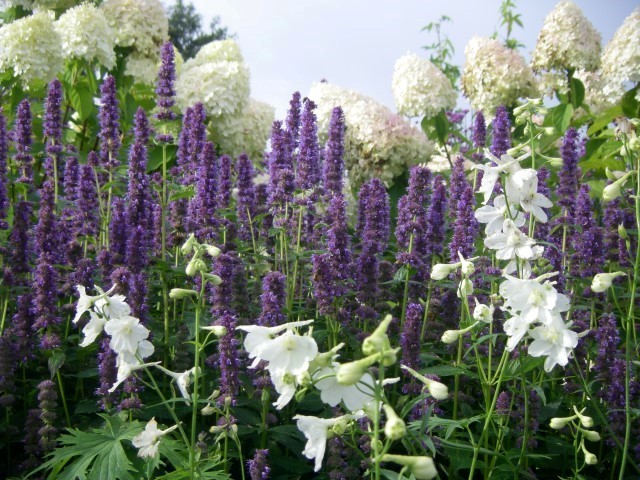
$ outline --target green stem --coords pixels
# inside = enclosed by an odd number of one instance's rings
[[[63,386],[61,375],[59,370],[56,371],[56,376],[59,388],[61,400],[62,400],[63,408],[65,415],[65,417],[68,428],[71,428],[72,426],[70,419],[70,417]]]
[[[200,357],[200,344],[199,340],[200,328],[200,322],[202,313],[204,294],[207,281],[202,272],[201,274],[201,286],[195,313],[195,333],[194,346],[195,350],[194,355],[193,390],[191,428],[191,435],[189,461],[191,478],[194,479],[195,465],[195,455],[196,437],[197,417],[199,402],[199,379]]]

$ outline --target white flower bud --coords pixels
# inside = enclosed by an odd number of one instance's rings
[[[385,411],[387,418],[384,429],[386,437],[393,440],[398,440],[404,437],[406,431],[406,427],[405,423],[396,413],[390,406],[385,404],[383,407]]]
[[[181,252],[186,255],[187,254],[191,253],[194,247],[197,243],[197,242],[193,233],[187,238],[187,239],[181,248]]]
[[[451,344],[457,341],[461,334],[461,330],[448,330],[446,331],[445,331],[441,338],[442,342],[446,344]]]
[[[380,358],[380,354],[375,354],[362,359],[342,364],[338,368],[336,372],[336,381],[342,385],[354,385],[359,381],[368,368]]]
[[[621,186],[618,182],[614,182],[604,187],[602,197],[605,202],[611,201],[617,198],[621,195]]]
[[[594,423],[592,417],[584,415],[582,413],[585,409],[578,411],[576,407],[574,406],[573,408],[576,415],[580,420],[580,422],[584,428],[589,428],[593,427]]]
[[[185,272],[188,276],[195,276],[198,272],[206,270],[206,264],[200,259],[194,257],[187,265]]]
[[[432,458],[424,456],[410,456],[385,454],[382,458],[382,462],[391,462],[408,467],[411,474],[418,480],[429,480],[434,478],[438,475]]]
[[[432,280],[441,280],[445,278],[455,270],[460,265],[457,263],[455,264],[437,264],[433,266],[432,270],[430,275]]]
[[[613,273],[601,273],[596,275],[592,281],[591,290],[597,293],[601,293],[605,291],[612,286],[612,282],[615,278],[626,275],[624,272],[615,272]]]
[[[582,430],[582,432],[587,440],[594,442],[602,440],[601,439],[601,437],[598,432],[589,430]]]
[[[227,328],[223,325],[215,325],[211,326],[205,326],[201,327],[201,329],[213,332],[214,335],[219,338],[227,334]]]
[[[472,281],[468,278],[465,277],[460,283],[458,287],[457,296],[460,298],[466,297],[472,294],[473,294],[473,285]]]
[[[585,455],[585,463],[588,465],[593,465],[597,464],[597,456],[589,452],[588,451]]]
[[[478,302],[476,297],[476,307],[474,308],[473,315],[474,320],[483,322],[488,324],[492,322],[493,318],[494,310],[495,310],[493,305],[489,306],[482,304]]]
[[[437,400],[446,400],[449,395],[448,388],[446,385],[434,380],[428,379],[427,388],[432,397]]]
[[[620,237],[621,238],[626,241],[627,240],[629,240],[629,237],[626,229],[623,224],[619,224],[618,229],[618,233]]]
[[[473,274],[475,270],[475,268],[474,264],[470,261],[465,259],[460,251],[458,251],[458,254],[461,261],[460,263],[461,271],[462,274],[467,277]]]
[[[169,293],[169,297],[177,300],[191,297],[196,296],[198,296],[198,292],[194,290],[178,288],[173,288]]]
[[[218,247],[210,245],[205,245],[205,249],[207,254],[213,258],[217,258],[221,253],[221,251]]]
[[[386,332],[392,320],[392,315],[387,315],[369,337],[365,338],[362,348],[363,353],[368,356],[386,350],[390,350],[390,343]]]
[[[555,417],[551,419],[550,424],[550,428],[559,430],[563,428],[572,420],[577,417],[573,416],[571,417]]]

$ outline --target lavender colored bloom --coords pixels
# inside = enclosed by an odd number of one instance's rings
[[[495,409],[496,413],[503,415],[507,415],[510,411],[511,407],[511,394],[507,391],[502,391],[498,396]]]
[[[419,370],[421,365],[420,358],[421,332],[423,319],[424,309],[419,303],[409,303],[406,308],[405,322],[403,328],[400,338],[400,343],[402,354],[402,359],[401,363],[415,370]],[[403,370],[404,375],[407,379],[403,386],[403,393],[409,393],[416,394],[421,391],[421,386],[416,382],[415,378],[406,371]]]
[[[390,211],[389,198],[384,185],[380,179],[374,178],[369,181],[369,194],[367,199],[366,214],[363,237],[372,243],[373,252],[377,254],[382,254],[386,249],[389,237]]]
[[[54,425],[57,418],[56,412],[58,396],[56,392],[56,386],[54,382],[50,380],[44,380],[37,386],[40,416],[43,425],[38,432],[40,438],[39,443],[42,453],[46,454],[54,450],[56,445],[57,430]]]
[[[240,367],[239,352],[239,342],[234,336],[236,331],[237,321],[235,316],[225,312],[215,324],[226,327],[227,333],[219,338],[218,351],[218,362],[216,363],[220,369],[220,393],[219,402],[224,402],[226,398],[230,398],[232,405],[234,405],[238,395],[240,387],[239,372]]]
[[[426,167],[420,166],[410,168],[409,179],[409,186],[407,195],[402,198],[398,205],[398,217],[395,233],[399,247],[408,250],[411,243],[413,249],[419,236],[422,244],[425,242],[424,232],[426,227],[427,201],[429,193],[429,185],[431,177],[431,172]]]
[[[564,208],[570,218],[573,214],[574,206],[578,192],[581,171],[578,165],[578,156],[577,151],[578,133],[575,128],[570,127],[565,134],[560,152],[563,161],[563,165],[559,174],[557,192],[559,197],[558,204]]]
[[[184,177],[184,182],[187,186],[196,182],[195,174],[198,170],[202,151],[206,142],[206,112],[203,104],[198,102],[193,107],[193,112],[190,127],[188,134],[189,135],[187,155],[188,159],[187,162],[188,170],[182,172]]]
[[[305,98],[301,119],[298,160],[296,172],[296,187],[302,190],[307,190],[313,188],[319,184],[321,178],[320,159],[320,149],[317,134],[317,122],[315,112],[316,106],[314,102]]]
[[[0,230],[4,230],[8,229],[8,224],[6,221],[7,213],[10,206],[7,189],[7,169],[8,147],[6,125],[6,120],[3,109],[0,106]]]
[[[494,120],[493,119],[492,138],[492,143],[490,149],[492,154],[499,158],[510,149],[512,145],[511,140],[511,122],[506,107],[501,105],[497,107]]]
[[[325,147],[323,177],[324,190],[328,198],[342,193],[343,185],[343,179],[345,166],[343,157],[344,151],[345,122],[343,112],[340,107],[335,107],[332,112],[329,124],[328,135],[328,139]]]
[[[237,281],[237,276],[244,275],[243,270],[243,265],[233,253],[223,253],[213,261],[212,273],[219,276],[223,282],[211,288],[210,302],[212,306],[211,311],[213,318],[219,318],[225,315],[235,316],[237,314],[235,302],[237,298],[234,285]]]
[[[124,260],[126,254],[127,232],[128,232],[125,211],[125,201],[118,197],[113,199],[111,212],[112,216],[109,228],[109,251],[111,254],[113,264],[121,264]]]
[[[144,226],[139,225],[130,227],[128,232],[125,255],[125,263],[128,269],[133,273],[141,273],[148,263],[149,247],[148,237],[149,233]]]
[[[174,87],[176,77],[174,56],[175,58],[174,48],[170,41],[166,41],[161,48],[161,64],[158,75],[155,92],[157,96],[156,101],[159,110],[155,117],[161,121],[171,121],[176,119],[177,115],[171,110],[175,103],[175,99],[176,93]],[[158,137],[159,141],[170,143],[174,138],[170,135],[163,135],[162,138]]]
[[[340,436],[334,436],[327,440],[327,453],[326,468],[329,480],[353,480],[363,478],[357,467],[350,465],[349,460],[354,459],[353,451],[348,447]],[[342,413],[338,409],[334,409],[334,414],[337,416]]]
[[[37,408],[29,410],[25,419],[24,432],[24,437],[23,441],[24,445],[24,451],[27,458],[20,466],[21,470],[26,471],[31,470],[39,466],[43,457],[40,444],[40,434],[39,432],[43,425],[40,416],[41,411]]]
[[[129,228],[134,228],[138,226],[144,227],[146,231],[150,232],[152,227],[152,205],[148,174],[146,173],[147,159],[148,121],[142,108],[138,108],[135,115],[135,140],[130,150],[129,155],[127,202],[126,214],[127,224]]]
[[[478,148],[482,148],[486,146],[486,125],[484,116],[482,112],[478,111],[474,117],[473,130],[473,135],[472,139],[474,147]]]
[[[73,156],[69,156],[66,161],[63,180],[63,187],[65,198],[72,207],[78,199],[78,187],[80,180],[80,168],[77,157]]]
[[[451,174],[449,195],[450,203],[453,207],[451,213],[454,221],[457,215],[457,211],[456,207],[463,193],[469,184],[466,177],[464,165],[465,165],[465,159],[461,156],[457,156],[454,161],[453,169]]]
[[[194,110],[192,107],[188,107],[185,111],[182,121],[182,127],[179,135],[177,155],[177,163],[179,174],[178,174],[183,180],[185,175],[190,168],[189,161],[189,153],[191,136],[191,132],[194,116]]]
[[[34,275],[34,281],[33,288],[35,296],[33,307],[33,311],[35,318],[32,328],[35,331],[42,331],[41,343],[41,347],[46,350],[58,347],[60,340],[52,329],[63,321],[58,315],[56,304],[58,296],[58,290],[57,286],[58,278],[58,274],[50,262],[50,256],[45,253],[39,257]]]
[[[290,103],[290,106],[286,120],[286,133],[288,141],[290,154],[298,147],[301,119],[301,93],[297,91],[293,93]]]
[[[34,310],[31,307],[33,300],[31,292],[19,296],[17,300],[17,309],[15,314],[12,319],[11,324],[8,328],[8,333],[15,338],[13,345],[15,349],[14,353],[17,361],[21,362],[25,362],[33,357],[33,340],[32,329],[35,322]]]
[[[295,185],[291,153],[288,147],[288,139],[287,134],[282,128],[282,123],[274,120],[271,133],[271,145],[272,149],[268,159],[269,182],[268,189],[270,205],[282,205],[291,201]]]
[[[250,480],[269,480],[270,469],[267,463],[267,459],[269,451],[266,449],[256,449],[253,459],[247,461],[247,467],[249,470]]]
[[[475,250],[474,244],[476,235],[478,231],[478,223],[474,216],[475,206],[475,200],[472,187],[467,182],[457,203],[456,209],[455,222],[453,228],[453,235],[449,245],[450,259],[454,263],[459,261],[458,251],[466,258],[472,257]]]
[[[14,213],[13,226],[9,238],[8,252],[2,252],[6,259],[4,263],[3,281],[5,285],[14,286],[26,286],[28,274],[31,270],[30,261],[32,254],[32,247],[30,238],[32,206],[30,202],[20,201],[14,207]]]
[[[216,205],[217,209],[223,210],[229,207],[231,196],[231,191],[233,186],[231,178],[232,162],[231,156],[226,155],[220,156],[218,172],[218,187]]]
[[[369,192],[369,183],[365,181],[360,187],[358,194],[358,212],[356,226],[356,235],[359,239],[363,238],[366,221],[367,213],[366,211],[368,202]]]
[[[80,167],[80,176],[76,194],[77,204],[77,233],[81,235],[97,237],[99,233],[99,210],[99,201],[96,186],[96,177],[94,168],[92,166],[92,161]],[[97,158],[96,152],[90,152],[89,157]],[[117,212],[112,212],[113,216]]]
[[[572,273],[575,275],[579,274],[583,277],[592,276],[602,271],[605,259],[604,242],[602,229],[595,224],[592,212],[592,203],[589,194],[590,188],[586,183],[580,187],[575,204],[574,218],[573,219],[577,228],[581,232],[573,236],[573,242],[576,255],[572,261]]]
[[[120,135],[119,110],[119,103],[117,98],[115,77],[109,75],[105,79],[101,87],[101,105],[99,109],[98,117],[100,125],[100,160],[103,167],[110,168],[116,168],[119,164],[118,155],[121,145]]]
[[[28,184],[32,184],[33,180],[33,158],[30,153],[32,141],[32,118],[29,100],[25,99],[19,104],[15,120],[14,129],[12,135],[16,153],[14,157],[15,163],[19,170],[20,176],[17,180],[17,182]]]
[[[427,211],[427,220],[426,237],[428,240],[428,245],[427,249],[430,253],[439,255],[443,252],[443,247],[446,231],[446,220],[445,218],[447,206],[446,187],[445,182],[442,176],[436,176],[433,182],[433,192],[430,204]]]
[[[331,198],[327,215],[330,227],[327,233],[327,249],[330,256],[335,273],[337,277],[344,280],[350,277],[350,273],[352,262],[350,242],[347,228],[346,209],[346,204],[344,198],[341,193],[335,195]]]
[[[46,174],[57,182],[58,178],[56,178],[58,170],[60,155],[63,149],[62,142],[62,117],[61,106],[63,93],[61,83],[55,78],[49,85],[45,112],[43,120],[43,131],[45,138],[45,150],[47,154],[47,158],[44,164]]]
[[[216,213],[216,206],[218,187],[218,164],[213,143],[206,142],[202,150],[200,157],[200,167],[198,173],[196,185],[196,195],[190,200],[188,208],[188,214],[185,224],[188,231],[195,232],[199,240],[204,241],[214,238],[214,234],[213,230],[218,224]]]
[[[262,282],[261,307],[262,307],[260,315],[256,321],[257,325],[272,327],[285,323],[286,319],[286,315],[283,311],[285,306],[286,294],[286,276],[279,272],[275,271],[269,273],[264,277]]]
[[[333,313],[334,308],[333,305],[334,300],[341,294],[342,290],[338,284],[339,279],[334,269],[332,260],[329,254],[315,254],[311,256],[312,264],[313,292],[316,299],[320,314],[325,315]]]
[[[100,350],[97,360],[100,386],[96,389],[96,393],[100,398],[98,404],[102,410],[108,410],[114,404],[116,396],[114,392],[109,392],[109,390],[116,381],[117,375],[116,358],[116,354],[110,347],[110,339],[106,337],[100,341]]]
[[[255,192],[253,183],[254,173],[253,165],[247,155],[243,153],[238,157],[236,167],[237,172],[236,185],[237,191],[236,210],[238,221],[238,235],[241,240],[251,240],[252,224],[256,211]]]
[[[360,303],[370,305],[374,303],[379,293],[378,285],[380,273],[379,270],[379,261],[376,254],[374,243],[368,238],[364,239],[362,252],[356,262],[357,298]]]
[[[36,254],[41,257],[46,255],[51,263],[59,263],[60,257],[60,237],[58,227],[58,223],[55,212],[55,205],[53,180],[49,179],[43,183],[40,193],[40,203],[38,215],[38,222],[35,228],[35,238]]]

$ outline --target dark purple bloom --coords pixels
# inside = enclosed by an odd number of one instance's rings
[[[350,278],[350,272],[352,264],[351,250],[347,226],[346,211],[346,201],[341,193],[331,197],[327,216],[329,225],[327,233],[327,250],[330,256],[335,273],[337,278],[344,279]]]
[[[286,294],[286,276],[279,272],[275,271],[269,273],[264,277],[262,282],[261,307],[262,307],[260,315],[256,321],[257,325],[272,327],[285,323],[286,319],[286,315],[283,311],[285,306]]]
[[[563,165],[559,174],[557,193],[559,197],[558,204],[563,207],[570,219],[573,214],[574,206],[578,192],[581,171],[578,165],[578,156],[577,151],[578,133],[575,128],[571,127],[567,129],[564,137],[562,146],[560,150],[563,162]]]
[[[239,342],[235,337],[237,322],[235,316],[225,312],[214,324],[226,327],[227,333],[219,338],[218,349],[218,362],[216,362],[220,369],[220,393],[219,402],[224,402],[226,398],[231,398],[231,405],[234,405],[240,388],[239,372],[240,368],[239,351]]]
[[[286,120],[286,133],[288,141],[290,154],[297,148],[299,139],[301,118],[301,94],[297,91],[293,93],[290,103],[290,106]]]
[[[7,170],[8,148],[6,125],[6,119],[2,108],[0,106],[0,230],[5,230],[9,227],[6,219],[9,207],[9,201],[7,187]]]
[[[149,233],[144,226],[139,225],[130,227],[127,238],[125,262],[126,265],[129,270],[134,273],[141,273],[148,263],[149,247],[148,236],[149,238]]]
[[[356,236],[360,239],[364,238],[363,237],[366,220],[366,210],[368,201],[369,193],[369,183],[365,181],[360,187],[358,194],[358,213],[356,225]]]
[[[583,278],[595,275],[597,273],[601,272],[604,265],[605,256],[603,232],[601,228],[595,224],[592,211],[592,203],[589,195],[590,189],[589,184],[583,184],[579,190],[577,199],[575,203],[574,220],[575,226],[578,232],[573,237],[573,243],[576,254],[572,260],[572,273],[576,275],[580,274]]]
[[[20,177],[16,181],[30,185],[33,181],[33,158],[30,153],[32,141],[32,118],[29,100],[25,99],[18,106],[12,137],[16,151],[14,159],[20,173]]]
[[[218,187],[218,164],[213,143],[206,142],[201,152],[196,185],[196,194],[190,201],[188,207],[188,215],[185,221],[187,231],[191,232],[195,232],[199,240],[204,241],[214,239],[214,234],[213,230],[218,224],[216,212],[216,207]]]
[[[101,87],[101,104],[98,115],[100,126],[100,158],[102,166],[109,168],[116,168],[119,164],[118,155],[121,145],[120,135],[119,110],[119,103],[117,98],[115,77],[111,76],[107,76]]]
[[[97,237],[99,232],[99,201],[96,186],[96,177],[94,168],[92,166],[92,161],[80,167],[80,177],[76,195],[77,203],[77,233],[81,235]],[[96,156],[95,152],[90,152],[89,157]],[[115,215],[114,211],[111,215]]]
[[[192,107],[188,107],[185,111],[182,121],[182,127],[179,136],[178,142],[177,159],[176,158],[180,178],[184,179],[184,176],[190,168],[189,161],[189,153],[191,136],[191,132],[194,116],[194,110]]]
[[[0,407],[7,408],[15,403],[15,393],[16,389],[15,380],[15,374],[18,364],[18,358],[16,354],[16,347],[10,335],[5,331],[0,338]]]
[[[57,430],[54,425],[57,418],[56,412],[58,396],[56,390],[56,386],[54,382],[50,380],[43,380],[37,387],[38,391],[39,411],[40,420],[42,421],[42,426],[38,432],[39,438],[39,444],[43,453],[48,453],[54,450],[56,446],[56,442]]]
[[[46,168],[46,174],[57,182],[58,171],[60,155],[63,149],[62,142],[62,117],[61,106],[63,98],[62,86],[58,79],[54,79],[49,85],[45,112],[43,120],[43,131],[45,138],[45,150],[48,156],[48,161],[45,161],[45,168],[49,164],[52,168]]]
[[[40,202],[38,216],[38,222],[35,228],[35,238],[36,254],[40,256],[46,255],[51,263],[59,263],[60,257],[60,234],[57,217],[55,211],[54,189],[53,180],[49,179],[43,183],[40,193]]]
[[[354,457],[354,453],[350,447],[346,445],[341,436],[334,436],[327,440],[327,452],[326,469],[329,480],[353,480],[363,478],[358,468],[349,463]],[[338,409],[334,409],[335,416],[339,416],[342,412]]]
[[[302,111],[299,145],[298,162],[296,172],[296,187],[302,190],[307,190],[313,188],[319,184],[321,171],[320,166],[320,148],[318,143],[316,114],[314,112],[316,106],[310,99],[305,99],[303,113]]]
[[[42,335],[41,340],[41,347],[46,350],[58,347],[60,344],[60,340],[54,331],[55,326],[59,325],[62,321],[58,314],[56,303],[58,296],[58,274],[50,262],[50,255],[44,254],[39,257],[34,275],[34,281],[33,288],[35,296],[33,306],[33,311],[35,318],[32,328],[35,331],[41,331]]]
[[[503,415],[507,415],[511,409],[511,394],[507,391],[502,391],[498,396],[495,409],[496,413]]]
[[[374,178],[369,181],[365,220],[363,238],[370,242],[374,253],[381,254],[386,250],[389,237],[390,211],[389,198],[385,187],[380,179]]]
[[[13,224],[9,239],[8,251],[3,253],[6,259],[4,263],[3,281],[5,285],[16,286],[26,286],[28,274],[31,270],[30,262],[33,251],[31,243],[31,222],[32,206],[30,202],[20,201],[14,207],[14,215]]]
[[[269,181],[268,191],[269,193],[269,204],[282,206],[286,203],[291,201],[295,186],[292,160],[291,153],[288,147],[288,139],[287,134],[282,128],[282,122],[274,120],[271,133],[271,145],[272,149],[268,159]]]
[[[433,192],[431,200],[427,213],[427,222],[426,237],[428,241],[427,251],[433,254],[441,255],[446,231],[446,221],[445,217],[447,208],[446,185],[442,176],[436,176],[433,182]]]
[[[466,182],[456,206],[455,222],[453,226],[453,235],[449,245],[450,257],[451,262],[455,263],[459,261],[459,252],[466,258],[472,257],[475,250],[474,244],[476,235],[478,231],[478,223],[474,216],[475,206],[475,200],[472,187]]]
[[[457,210],[455,207],[462,196],[462,192],[466,190],[469,183],[467,180],[465,172],[465,159],[461,156],[457,156],[454,160],[453,168],[450,180],[450,189],[449,193],[450,205],[454,207],[451,212],[454,221]]]
[[[200,157],[206,142],[206,112],[203,103],[196,103],[193,107],[193,112],[189,130],[188,132],[189,138],[187,145],[188,146],[187,155],[187,159],[188,171],[183,171],[184,179],[184,183],[188,185],[193,184],[196,180],[195,175],[199,168]]]
[[[146,171],[147,163],[147,150],[146,143],[148,139],[148,121],[144,112],[141,108],[137,109],[135,117],[135,140],[129,152],[128,182],[126,215],[128,228],[133,228],[140,226],[150,233],[152,226],[152,203],[149,182],[149,177]]]
[[[327,143],[325,147],[323,177],[324,191],[328,198],[342,193],[344,169],[345,168],[343,156],[344,152],[345,121],[342,109],[339,107],[335,107],[332,112],[329,124]]]
[[[415,166],[410,169],[409,175],[409,185],[407,194],[401,200],[398,204],[398,217],[395,233],[399,247],[408,251],[411,242],[413,251],[415,246],[415,242],[418,241],[424,244],[426,240],[424,235],[427,224],[426,220],[427,208],[427,201],[430,189],[429,185],[431,177],[431,172],[426,167],[420,166]]]
[[[269,480],[270,469],[267,463],[267,459],[269,451],[266,449],[256,449],[253,459],[247,461],[247,466],[249,470],[250,480]]]
[[[72,208],[75,203],[78,199],[78,187],[80,180],[80,168],[77,157],[73,156],[69,156],[66,161],[64,172],[63,186],[65,198]]]
[[[498,106],[495,113],[495,117],[493,121],[492,136],[492,142],[490,150],[493,155],[499,158],[509,150],[512,146],[511,139],[511,122],[507,110],[504,106]]]
[[[333,305],[334,300],[341,294],[342,290],[339,284],[339,279],[334,269],[332,260],[329,254],[315,254],[311,256],[312,264],[313,292],[317,302],[319,313],[325,315],[333,313],[334,308]]]
[[[251,240],[252,224],[256,211],[255,192],[253,183],[254,173],[253,165],[247,155],[243,153],[238,157],[236,166],[237,174],[236,183],[237,193],[236,207],[238,222],[238,236],[243,240]]]
[[[116,396],[114,392],[109,392],[109,390],[116,381],[117,377],[116,354],[110,347],[110,339],[107,336],[100,341],[100,350],[97,361],[100,385],[96,391],[96,395],[101,396],[97,403],[103,410],[107,410],[114,404]]]
[[[232,161],[231,157],[227,155],[220,156],[218,172],[218,188],[216,205],[217,209],[223,210],[229,207],[233,185],[231,179]]]
[[[423,319],[424,309],[419,303],[409,303],[406,308],[405,320],[402,332],[400,338],[400,343],[402,354],[402,364],[407,366],[415,370],[419,370],[421,365],[420,358],[421,332]],[[423,387],[417,383],[415,378],[406,371],[402,370],[406,379],[403,388],[403,393],[418,394]]]
[[[30,292],[19,296],[17,300],[17,310],[9,327],[9,334],[13,335],[15,339],[14,343],[16,360],[20,362],[24,362],[33,357],[33,338],[32,329],[35,322],[34,312],[32,308],[33,297]]]
[[[176,77],[174,57],[174,48],[170,41],[166,41],[161,48],[161,63],[156,84],[156,102],[159,110],[155,117],[161,121],[171,121],[176,119],[177,115],[171,110],[174,105],[176,93],[174,87]],[[158,137],[159,141],[169,143],[173,141],[173,137],[167,134]]]
[[[486,125],[484,116],[481,111],[478,111],[474,117],[473,130],[473,136],[472,140],[473,142],[473,146],[477,148],[482,148],[486,146]]]
[[[111,213],[112,215],[109,227],[109,251],[111,255],[113,264],[121,264],[124,260],[126,253],[126,248],[128,233],[125,211],[125,202],[121,198],[117,197],[113,199]]]
[[[243,265],[234,253],[223,253],[213,261],[212,273],[219,276],[223,282],[211,288],[210,302],[212,306],[211,311],[213,318],[216,319],[228,314],[234,317],[237,313],[236,307],[238,297],[235,286],[238,280],[237,276],[244,276]]]

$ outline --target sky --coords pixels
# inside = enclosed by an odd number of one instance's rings
[[[336,85],[354,90],[374,98],[395,111],[391,83],[395,61],[407,52],[413,52],[428,59],[429,53],[420,47],[435,41],[435,34],[420,30],[429,23],[436,21],[443,15],[451,16],[451,22],[444,23],[442,32],[449,37],[455,48],[454,65],[464,66],[464,47],[473,36],[491,36],[498,26],[500,0],[191,0],[208,25],[212,16],[219,15],[224,26],[234,33],[251,73],[252,98],[272,104],[276,109],[276,118],[284,118],[292,93],[297,90],[306,95],[314,82],[324,79]],[[603,47],[608,42],[626,17],[640,5],[639,0],[573,0],[602,35]],[[516,12],[521,13],[524,29],[517,27],[511,36],[525,45],[520,51],[528,61],[545,17],[556,6],[557,0],[516,0]],[[506,33],[499,30],[500,39]]]

